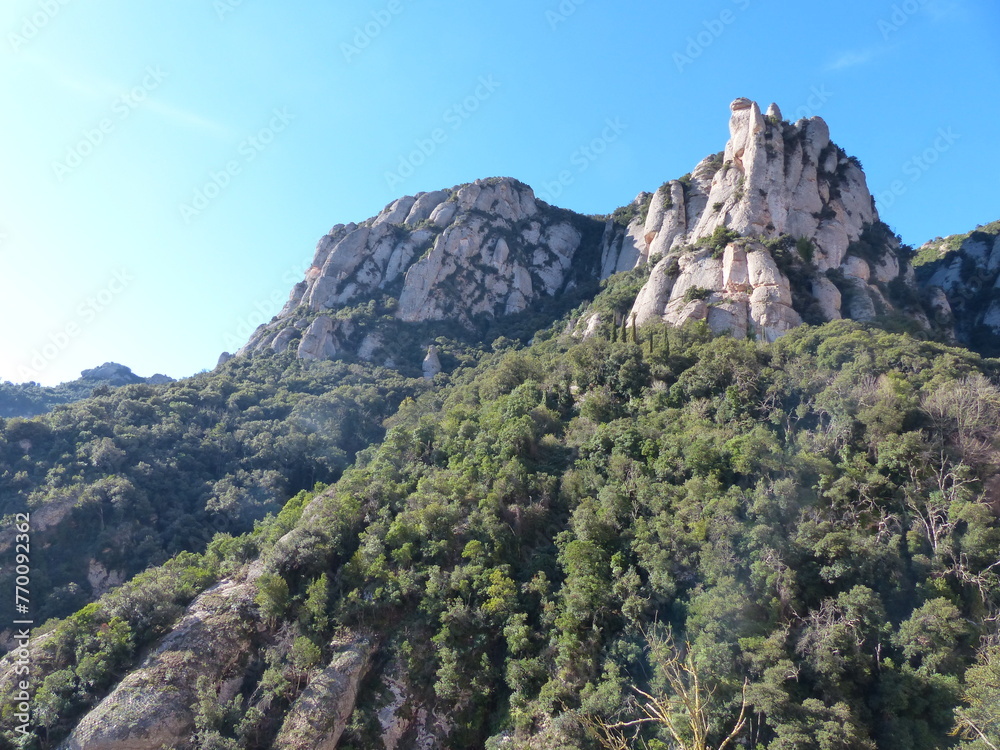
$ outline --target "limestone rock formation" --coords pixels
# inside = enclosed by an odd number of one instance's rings
[[[240,353],[247,353],[268,347],[280,353],[292,349],[304,360],[324,360],[346,351],[369,359],[374,358],[382,343],[357,330],[349,319],[333,315],[333,311],[377,299],[389,309],[395,319],[405,322],[452,321],[469,328],[479,319],[521,312],[542,296],[553,296],[562,291],[582,240],[582,232],[567,212],[557,211],[536,200],[531,189],[511,178],[496,178],[400,199],[387,206],[380,214],[360,224],[337,225],[319,243],[305,279],[294,287],[289,300],[274,322],[260,327]]]
[[[97,367],[81,371],[81,379],[105,382],[111,385],[121,385],[144,382],[143,378],[136,375],[127,367],[118,363],[108,362]]]
[[[653,268],[632,310],[639,325],[656,318],[678,326],[691,319],[705,320],[713,330],[771,340],[803,322],[818,323],[843,317],[870,320],[914,299],[915,280],[894,236],[880,221],[859,162],[830,141],[829,128],[820,117],[784,122],[779,106],[771,104],[764,115],[757,103],[741,97],[732,103],[727,147],[699,163],[690,174],[643,193],[602,221],[554,208],[536,199],[530,188],[510,178],[497,178],[397,199],[368,221],[336,226],[320,241],[305,279],[295,286],[281,314],[253,334],[241,354],[268,349],[310,360],[325,360],[345,354],[371,361],[398,361],[385,321],[403,324],[450,322],[472,331],[485,320],[526,311],[544,297],[558,297],[579,282],[591,282],[647,264]],[[989,320],[1000,320],[1000,306]],[[411,351],[411,367],[420,361]]]
[[[254,589],[250,583],[225,580],[198,597],[181,620],[137,669],[129,673],[114,690],[79,722],[71,735],[60,747],[65,750],[155,750],[190,738],[195,725],[191,707],[196,701],[195,689],[199,676],[208,676],[213,683],[223,685],[219,700],[226,702],[239,691],[243,676],[243,663],[248,653],[253,635],[252,620],[246,613],[252,606]]]
[[[936,239],[919,248],[916,253],[916,276],[924,289],[929,311],[935,322],[956,340],[991,356],[1000,356],[1000,221],[995,221],[966,234]]]
[[[118,386],[142,383],[156,385],[174,382],[174,379],[162,374],[155,374],[146,378],[136,375],[129,367],[113,362],[107,362],[98,367],[82,370],[80,380],[113,386]]]
[[[360,682],[368,671],[371,648],[369,641],[363,637],[346,641],[334,643],[334,656],[326,667],[310,677],[307,687],[291,706],[274,744],[276,750],[335,750],[354,708]]]
[[[813,323],[845,317],[866,320],[893,309],[884,289],[907,270],[897,257],[898,240],[881,226],[860,165],[830,141],[827,123],[816,117],[790,124],[781,120],[779,107],[772,104],[765,117],[755,102],[740,98],[731,103],[730,138],[724,152],[701,162],[686,182],[667,183],[652,197],[647,215],[634,218],[626,236],[640,237],[634,250],[620,254],[616,270],[634,258],[659,258],[632,309],[639,325],[658,318],[677,326],[691,319],[705,320],[714,331],[729,331],[740,338],[750,334],[771,340],[801,323],[808,314]]]
[[[422,368],[424,378],[430,380],[436,375],[442,371],[442,367],[436,346],[429,346],[425,359],[423,359]]]

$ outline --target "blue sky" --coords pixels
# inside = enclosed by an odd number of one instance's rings
[[[819,114],[830,124],[833,139],[863,162],[884,219],[912,245],[1000,218],[1000,187],[993,162],[1000,118],[1000,6],[990,0],[847,0],[836,5],[747,0],[617,3],[600,0],[509,0],[503,3],[413,0],[267,2],[263,0],[7,0],[0,12],[0,95],[6,103],[0,147],[0,379],[51,384],[75,378],[82,369],[113,359],[146,376],[160,371],[178,378],[214,366],[220,352],[236,348],[263,317],[273,316],[310,261],[316,242],[333,224],[366,219],[396,197],[496,175],[515,176],[555,203],[584,213],[605,213],[685,171],[726,144],[729,101],[740,95],[780,105],[786,118]]]

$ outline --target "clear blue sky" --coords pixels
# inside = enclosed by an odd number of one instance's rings
[[[316,242],[335,223],[364,220],[396,197],[495,175],[515,176],[569,209],[603,214],[691,168],[727,141],[728,103],[738,95],[780,104],[787,119],[814,113],[828,120],[835,141],[862,160],[886,221],[911,244],[1000,218],[995,157],[1000,117],[1000,6],[992,0],[849,0],[834,5],[750,0],[613,3],[603,0],[509,0],[503,3],[409,0],[267,2],[263,0],[6,0],[0,13],[0,95],[5,103],[0,142],[0,379],[57,383],[110,359],[146,376],[160,371],[178,378],[215,365],[219,352],[236,347],[264,313],[270,318],[309,262]],[[610,137],[591,152],[580,151],[603,134]],[[570,173],[561,190],[550,189],[563,171]]]

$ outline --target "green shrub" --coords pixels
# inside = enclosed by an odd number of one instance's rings
[[[795,245],[800,256],[807,262],[812,262],[814,255],[815,247],[812,241],[809,238],[801,237],[796,240]]]
[[[689,287],[685,292],[683,296],[683,302],[688,303],[698,300],[705,300],[712,294],[712,290],[707,288],[699,287]]]
[[[711,249],[713,258],[721,257],[727,245],[741,238],[741,235],[737,232],[722,225],[715,228],[710,236],[702,238],[695,244],[700,247],[706,247]]]

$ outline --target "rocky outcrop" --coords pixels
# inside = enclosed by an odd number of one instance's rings
[[[1000,221],[995,221],[966,234],[932,240],[917,250],[914,261],[918,264],[916,275],[923,290],[932,319],[954,339],[989,356],[1000,356]]]
[[[424,378],[430,380],[442,371],[442,367],[436,346],[430,346],[424,359],[422,365],[422,369]]]
[[[375,716],[380,728],[379,738],[385,750],[402,750],[407,747],[428,750],[449,746],[449,736],[455,728],[448,716],[436,710],[418,696],[418,692],[410,682],[404,664],[398,656],[390,656],[381,672],[378,686],[373,689],[374,695],[368,694],[359,700],[373,700],[376,707]]]
[[[332,643],[334,655],[327,666],[310,677],[307,687],[291,706],[273,746],[278,750],[334,750],[353,712],[360,682],[368,671],[371,653],[371,645],[366,637]]]
[[[100,381],[112,385],[123,385],[144,382],[144,379],[136,375],[127,367],[117,363],[109,362],[94,368],[83,370],[81,373],[81,379],[86,380]]]
[[[79,381],[91,381],[97,384],[103,384],[113,386],[118,386],[141,383],[153,385],[158,385],[175,382],[173,378],[159,373],[145,378],[135,374],[129,367],[113,362],[107,362],[97,367],[83,370]]]
[[[771,105],[766,117],[755,102],[739,98],[731,104],[730,137],[724,152],[701,162],[686,182],[668,183],[655,194],[646,217],[636,217],[630,225],[631,235],[642,219],[642,241],[631,258],[659,258],[632,309],[639,325],[656,318],[678,326],[689,320],[705,320],[714,331],[728,331],[740,338],[751,334],[770,341],[803,322],[805,314],[817,322],[845,317],[867,320],[893,308],[882,289],[906,271],[895,254],[899,243],[891,233],[871,230],[881,226],[860,165],[831,142],[825,121],[816,117],[791,124],[781,120],[778,105]],[[793,271],[800,285],[794,287],[789,276]]]
[[[193,735],[194,719],[191,707],[196,701],[196,687],[199,677],[207,676],[213,684],[222,685],[219,697],[222,702],[228,701],[239,691],[254,630],[252,612],[254,590],[252,584],[226,580],[201,594],[191,605],[183,618],[136,670],[129,673],[114,690],[79,722],[71,735],[59,748],[71,750],[157,750],[189,739]]]
[[[88,566],[87,580],[91,587],[92,595],[95,598],[99,597],[111,589],[122,584],[126,578],[121,571],[108,570],[98,561],[91,559]]]
[[[650,263],[650,275],[632,310],[639,325],[656,318],[677,326],[691,319],[703,319],[715,330],[771,339],[804,322],[818,323],[843,317],[867,320],[895,309],[889,286],[913,288],[913,276],[897,252],[899,243],[879,220],[860,164],[832,142],[826,122],[817,117],[787,123],[774,103],[763,114],[756,102],[741,98],[732,102],[726,149],[705,159],[688,175],[641,194],[607,218],[600,237],[597,220],[562,211],[536,200],[530,188],[510,178],[493,179],[398,199],[361,224],[336,225],[318,244],[312,265],[277,318],[254,333],[242,354],[268,348],[277,352],[293,351],[305,360],[324,360],[346,353],[372,361],[388,361],[398,354],[385,344],[394,340],[370,321],[391,319],[402,324],[450,321],[472,330],[484,320],[526,311],[541,298],[560,295],[578,280],[603,278]]]
[[[362,224],[337,225],[320,241],[305,279],[294,287],[289,300],[274,322],[259,327],[241,353],[249,353],[267,347],[278,352],[294,350],[301,359],[324,360],[346,351],[372,360],[383,344],[357,332],[350,319],[333,315],[333,311],[375,299],[390,309],[394,318],[402,322],[453,321],[470,329],[476,320],[521,312],[543,296],[554,296],[563,290],[584,236],[577,224],[588,220],[554,209],[536,200],[530,188],[510,178],[482,180],[454,188],[402,198]]]

